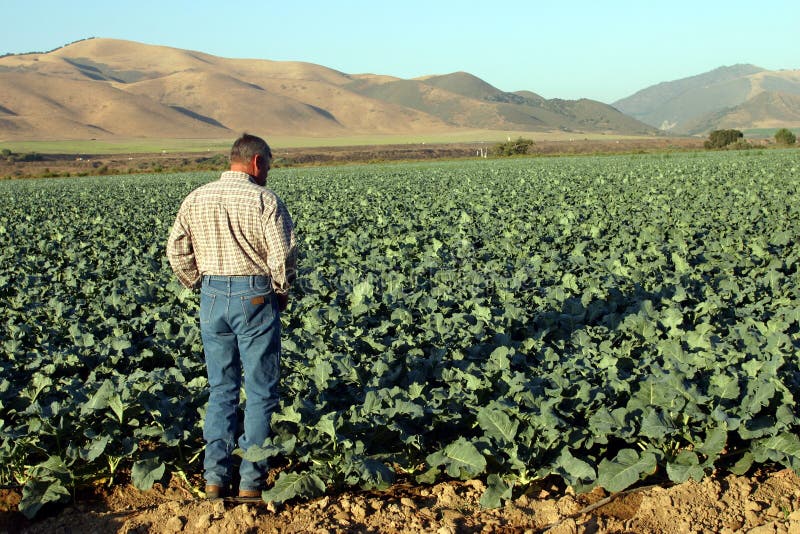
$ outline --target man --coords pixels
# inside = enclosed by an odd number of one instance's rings
[[[260,137],[244,134],[232,145],[229,171],[223,172],[219,180],[199,187],[188,195],[181,205],[167,243],[167,257],[178,279],[187,288],[200,289],[200,325],[210,390],[203,434],[206,442],[204,469],[207,498],[215,498],[226,495],[232,476],[232,455],[236,442],[239,394],[243,376],[246,401],[243,432],[238,439],[239,447],[261,446],[268,435],[272,413],[277,408],[280,355],[280,314],[287,306],[289,289],[296,275],[296,246],[292,220],[282,201],[265,186],[272,157],[268,144]],[[266,462],[256,463],[242,460],[239,472],[239,498],[258,498],[263,490],[267,469]]]

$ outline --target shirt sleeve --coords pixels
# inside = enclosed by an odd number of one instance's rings
[[[272,279],[273,288],[276,293],[286,294],[296,277],[297,251],[293,222],[289,213],[282,201],[278,200],[274,209],[264,214],[263,225],[268,250],[267,261]]]
[[[171,267],[181,284],[185,287],[193,289],[199,286],[201,278],[197,265],[191,237],[182,211],[179,211],[171,231],[168,239],[166,252]]]

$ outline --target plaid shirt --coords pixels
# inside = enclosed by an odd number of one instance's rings
[[[226,171],[218,180],[195,189],[183,201],[168,239],[167,254],[171,266],[182,285],[189,288],[199,287],[203,275],[271,275],[274,290],[278,293],[287,293],[296,275],[297,250],[292,220],[285,206],[275,193],[250,181],[250,176],[242,172]]]

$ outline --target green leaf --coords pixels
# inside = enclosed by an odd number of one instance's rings
[[[617,408],[610,412],[606,407],[600,407],[590,418],[589,423],[589,427],[596,437],[619,434],[622,429],[626,429],[629,426],[626,420],[629,411],[624,408]]]
[[[272,422],[276,422],[285,421],[294,423],[299,424],[302,420],[302,414],[297,411],[295,407],[291,405],[288,405],[283,408],[283,410],[272,415]]]
[[[720,399],[737,399],[739,396],[740,390],[737,377],[727,374],[715,374],[710,378],[708,392],[710,396]]]
[[[293,452],[297,442],[297,436],[290,436],[289,438],[278,443],[271,443],[267,442],[263,447],[257,446],[250,446],[247,450],[235,449],[234,454],[240,455],[243,459],[252,462],[260,462],[279,455],[287,455]]]
[[[690,331],[686,334],[686,341],[690,349],[700,349],[711,350],[711,344],[709,339],[706,333],[703,329],[699,329]]]
[[[510,357],[513,353],[513,350],[504,346],[500,346],[493,350],[488,359],[486,369],[491,372],[502,371],[507,371],[510,367]],[[487,321],[491,321],[491,314],[488,315]]]
[[[571,486],[578,486],[582,481],[594,481],[597,475],[594,468],[586,462],[573,456],[566,446],[563,450],[556,463],[559,472]]]
[[[354,317],[358,317],[365,314],[369,312],[370,309],[368,305],[363,303],[359,303],[351,306],[351,312]]]
[[[728,429],[727,424],[723,423],[708,431],[705,442],[701,446],[697,448],[697,451],[707,456],[710,461],[714,461],[724,449],[727,442],[728,434]]]
[[[737,475],[742,476],[746,474],[750,469],[754,462],[754,458],[753,454],[748,451],[730,468],[730,472]]]
[[[631,410],[648,406],[672,406],[678,393],[670,384],[666,383],[664,376],[657,376],[653,375],[648,377],[640,382],[639,389],[632,397],[628,405],[628,409]],[[616,412],[622,409],[617,409]]]
[[[91,463],[102,455],[108,444],[113,438],[109,435],[103,435],[98,438],[93,440],[88,448],[80,450],[80,455],[82,459],[89,463]]]
[[[621,449],[613,461],[605,459],[599,463],[597,483],[610,492],[617,492],[623,490],[639,481],[643,475],[648,475],[654,473],[656,469],[656,459],[654,454],[646,451],[640,456],[634,449]]]
[[[440,474],[440,472],[437,465],[416,476],[415,479],[419,484],[434,484],[438,478]]]
[[[508,444],[513,443],[520,423],[516,420],[512,421],[508,415],[499,409],[486,406],[479,410],[477,416],[477,421],[486,434],[503,444]]]
[[[86,415],[93,410],[105,410],[109,405],[109,399],[115,392],[115,388],[113,383],[110,379],[106,379],[87,402],[82,405],[81,410],[81,414]]]
[[[350,296],[351,305],[351,309],[360,305],[363,305],[367,299],[372,299],[374,292],[374,286],[368,281],[364,281],[355,285]]]
[[[512,492],[513,486],[509,484],[498,474],[490,474],[487,478],[487,487],[480,499],[480,504],[483,509],[490,509],[499,508],[504,500],[508,500],[512,498]]]
[[[408,401],[391,399],[390,404],[385,410],[386,415],[391,418],[395,418],[398,414],[405,415],[411,415],[409,416],[420,418],[424,416],[424,411],[422,407],[415,403]]]
[[[679,453],[673,461],[667,463],[666,470],[670,480],[676,483],[681,483],[686,482],[690,477],[697,481],[701,480],[705,474],[703,469],[695,452],[684,450]]]
[[[687,358],[687,354],[684,350],[680,341],[674,337],[669,339],[663,340],[658,343],[659,352],[667,358],[671,358],[679,362],[684,363],[688,361],[692,361],[691,357]]]
[[[673,263],[675,267],[675,272],[678,274],[683,274],[687,273],[691,271],[691,267],[684,257],[677,252],[673,252],[671,256]]]
[[[132,346],[130,340],[126,337],[119,337],[121,338],[116,338],[112,340],[111,345],[112,348],[117,351],[122,351],[131,347]]]
[[[371,490],[384,490],[391,486],[395,479],[394,472],[382,462],[368,458],[364,458],[356,463],[356,470],[358,471],[362,489]]]
[[[29,519],[33,519],[43,505],[52,502],[60,502],[64,501],[70,497],[70,491],[58,480],[48,478],[43,480],[30,479],[23,488],[22,498],[19,504],[19,510]]]
[[[70,470],[63,458],[57,455],[50,455],[48,459],[36,466],[37,471],[42,470],[42,469],[53,473],[64,475],[70,475]]]
[[[124,407],[120,395],[115,393],[108,398],[108,407],[113,411],[116,416],[119,423],[123,423],[124,411]]]
[[[644,436],[657,439],[661,439],[668,435],[673,434],[676,430],[674,423],[665,416],[660,409],[655,408],[648,405],[645,409],[645,414],[641,424],[640,433]]]
[[[684,320],[684,317],[680,310],[676,308],[668,308],[664,313],[661,319],[662,324],[668,328],[669,328],[672,333],[676,333],[680,331],[679,328],[682,324]]]
[[[145,491],[151,489],[154,483],[163,477],[166,469],[165,465],[154,458],[142,460],[134,463],[131,473],[131,481],[136,488]]]
[[[338,414],[331,412],[320,417],[314,428],[323,434],[329,436],[333,441],[337,441],[336,423],[335,420]]]
[[[333,366],[327,361],[317,361],[314,366],[312,372],[312,376],[315,384],[318,390],[323,390],[327,388],[328,382],[333,373]]]
[[[313,498],[325,492],[325,484],[317,475],[309,472],[295,473],[282,472],[279,476],[272,488],[262,493],[263,500],[267,502],[271,501],[280,504],[294,498],[299,497]]]
[[[476,304],[474,307],[473,312],[474,316],[479,320],[489,323],[492,321],[492,311],[489,307]]]
[[[749,381],[747,387],[748,392],[743,401],[742,404],[747,414],[754,415],[759,413],[763,407],[767,406],[776,393],[776,388],[772,381],[763,378]]]
[[[95,338],[93,334],[91,333],[84,333],[86,334],[82,334],[81,341],[82,346],[88,348],[95,346]]]
[[[800,438],[796,434],[785,432],[774,436],[757,440],[753,443],[752,450],[756,462],[775,461],[780,461],[789,458],[800,458]]]
[[[440,451],[429,455],[426,459],[427,463],[432,467],[445,466],[447,474],[452,477],[467,480],[475,477],[483,473],[486,467],[486,460],[474,445],[462,437],[457,440]]]

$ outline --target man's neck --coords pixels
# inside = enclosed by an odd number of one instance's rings
[[[236,172],[240,172],[253,176],[251,167],[247,165],[239,163],[232,163],[230,167],[230,171]]]

